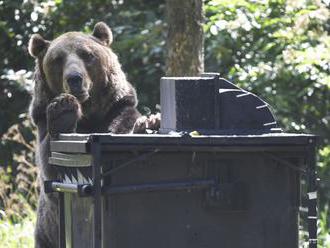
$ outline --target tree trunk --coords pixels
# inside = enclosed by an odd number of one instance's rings
[[[168,27],[167,46],[166,75],[169,76],[197,76],[204,72],[203,26],[202,27],[203,19],[203,0],[166,0],[166,11]]]

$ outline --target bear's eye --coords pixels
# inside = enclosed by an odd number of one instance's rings
[[[81,50],[83,51],[80,51],[80,55],[83,60],[87,62],[93,62],[95,58],[94,54],[91,52],[85,50]]]

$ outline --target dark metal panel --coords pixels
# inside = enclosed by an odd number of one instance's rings
[[[299,187],[295,182],[297,170],[293,170],[287,166],[280,166],[282,161],[276,161],[267,157],[251,155],[242,157],[238,154],[234,157],[224,159],[209,154],[198,155],[193,159],[189,153],[180,154],[172,153],[166,155],[166,159],[162,159],[165,154],[158,154],[144,162],[138,161],[136,165],[118,172],[108,180],[109,185],[142,183],[150,181],[175,180],[191,178],[214,176],[222,183],[245,182],[248,187],[246,191],[247,211],[235,211],[225,206],[233,206],[229,203],[224,204],[228,199],[219,191],[220,204],[213,203],[209,205],[204,190],[193,190],[150,192],[140,192],[128,194],[116,194],[105,196],[104,223],[104,229],[109,235],[104,236],[105,247],[123,248],[144,247],[172,248],[181,247],[197,248],[204,247],[216,247],[220,244],[225,247],[264,248],[287,248],[298,247],[298,216],[297,199],[291,197],[296,195]],[[115,154],[108,155],[107,160],[115,159]],[[301,166],[294,163],[296,167]]]
[[[82,203],[77,196],[72,200],[77,213],[73,213],[73,247],[108,247],[114,248],[153,247],[187,247],[191,248],[210,247],[220,243],[225,247],[282,248],[298,247],[298,235],[299,173],[307,173],[300,162],[308,155],[309,197],[314,198],[315,180],[315,148],[316,137],[311,135],[300,135],[226,136],[219,136],[192,138],[191,137],[147,136],[97,134],[84,141],[91,144],[92,166],[80,169],[93,171],[93,187],[113,188],[111,194],[102,196],[100,191],[90,199],[93,203],[91,209],[88,202]],[[220,183],[218,189],[228,189],[215,191],[212,198],[207,197],[208,188],[193,190],[179,184],[192,180],[215,180]],[[316,219],[310,218],[310,236],[311,248],[315,248],[316,226]],[[76,241],[83,232],[87,235],[92,232],[91,244],[83,246]],[[316,217],[316,200],[310,203],[310,217]],[[86,229],[81,228],[86,213],[93,213],[91,218],[86,218]],[[171,186],[160,184],[164,181],[179,182]],[[63,171],[78,170],[74,167],[61,167]],[[153,156],[143,156],[151,152]],[[245,206],[235,207],[245,202]],[[234,185],[241,185],[235,189]],[[115,173],[109,173],[112,169]]]
[[[308,222],[309,242],[309,248],[317,248],[317,186],[316,179],[317,181],[316,168],[316,149],[314,141],[311,138],[309,146],[307,148],[307,163],[308,169],[307,167],[308,175],[308,193],[307,191],[308,197]]]
[[[98,136],[91,136],[90,139],[91,144],[92,166],[92,170],[93,192],[93,248],[102,248],[102,208],[101,189],[102,185],[101,170],[101,149]]]
[[[213,74],[213,76],[207,77],[166,77],[161,79],[160,88],[162,112],[162,120],[160,132],[165,133],[172,131],[191,131],[195,130],[214,133],[221,131],[232,130],[233,133],[237,134],[242,132],[247,133],[254,134],[256,130],[263,130],[263,132],[271,132],[272,128],[278,128],[277,123],[269,108],[268,104],[255,95],[234,85],[226,80],[220,79],[218,75]]]

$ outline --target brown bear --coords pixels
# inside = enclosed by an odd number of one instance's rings
[[[148,118],[141,116],[137,109],[137,99],[135,90],[127,80],[116,55],[110,48],[112,41],[112,34],[110,29],[105,23],[101,22],[96,24],[91,35],[78,32],[68,32],[51,41],[47,41],[37,34],[32,36],[29,43],[29,53],[36,59],[34,95],[30,108],[31,116],[38,129],[38,141],[37,162],[40,169],[40,177],[41,181],[57,178],[56,172],[48,165],[49,149],[49,142],[51,138],[56,138],[59,133],[65,133],[78,132],[82,133],[105,132],[121,133],[144,132],[145,127],[156,128],[160,124],[155,116]],[[58,233],[57,196],[53,194],[45,194],[42,183],[41,185],[35,234],[35,247],[49,248],[58,246]]]

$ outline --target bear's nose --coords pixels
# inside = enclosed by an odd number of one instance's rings
[[[82,83],[83,79],[81,75],[82,74],[76,73],[71,73],[73,74],[69,74],[66,79],[67,82],[69,87],[70,87],[71,91],[76,92],[78,92],[82,90]]]

